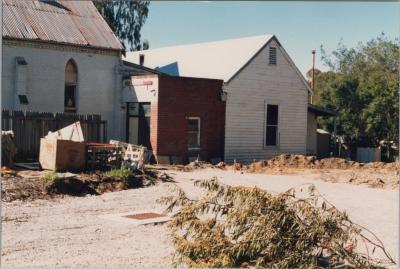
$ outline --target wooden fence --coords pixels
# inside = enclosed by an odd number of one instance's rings
[[[51,113],[29,112],[3,110],[1,126],[2,130],[12,130],[14,133],[14,139],[17,149],[17,154],[16,159],[19,161],[34,160],[38,159],[40,144],[40,138],[44,137],[50,131],[55,131],[71,124],[75,122],[80,121],[85,141],[96,142],[106,142],[107,138],[107,122],[101,119],[101,115],[86,115],[59,113]]]

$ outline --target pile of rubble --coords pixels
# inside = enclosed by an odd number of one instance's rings
[[[8,169],[2,169],[2,188],[1,195],[2,201],[11,202],[16,200],[29,201],[40,199],[44,199],[61,198],[65,196],[74,196],[99,195],[107,192],[111,192],[125,190],[133,188],[146,187],[160,182],[169,181],[170,179],[165,173],[160,175],[155,170],[147,169],[130,173],[129,180],[122,179],[109,173],[98,172],[92,173],[82,173],[78,174],[70,173],[60,173],[45,171],[29,171],[31,170],[16,171]]]
[[[14,135],[13,131],[2,131],[1,136],[1,155],[2,153],[1,159],[2,157],[1,162],[3,166],[12,167],[13,165],[13,161],[16,155],[17,150],[13,140],[14,136]]]
[[[248,165],[244,165],[237,163],[230,165],[223,163],[216,165],[222,169],[232,169],[236,171],[254,173],[277,174],[288,174],[305,175],[309,178],[313,178],[335,183],[348,183],[358,185],[366,185],[375,188],[390,188],[394,189],[399,187],[399,162],[389,163],[380,162],[364,163],[360,163],[340,158],[327,158],[318,160],[315,156],[293,155],[280,155],[272,159],[254,162]]]
[[[169,181],[165,176],[159,179],[156,171],[144,167],[152,154],[146,147],[130,144],[124,142],[112,140],[108,143],[86,142],[84,138],[80,122],[76,122],[55,132],[50,132],[40,140],[39,163],[13,163],[16,150],[12,140],[13,132],[2,132],[2,161],[4,165],[1,170],[3,187],[2,192],[2,200],[8,202],[16,200],[23,200],[46,199],[61,195],[70,195],[74,196],[95,195],[110,191],[115,191],[151,185],[158,181]],[[127,175],[128,179],[119,177],[120,174]],[[81,174],[74,174],[70,172],[78,172]]]
[[[355,169],[359,168],[368,169],[389,169],[394,170],[398,169],[398,163],[387,163],[381,162],[363,163],[359,163],[354,161],[348,160],[341,158],[330,158],[318,159],[314,156],[294,155],[282,154],[270,160],[262,161],[255,162],[249,165],[243,166],[242,165],[242,169],[255,171],[262,170],[270,168],[279,168],[310,169]]]

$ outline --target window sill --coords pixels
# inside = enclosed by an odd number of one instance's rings
[[[191,151],[198,151],[202,148],[198,147],[188,147],[188,150]]]
[[[77,111],[77,109],[73,108],[65,108],[64,111],[64,113],[76,113]]]
[[[269,146],[265,145],[263,147],[264,150],[279,150],[280,148],[280,146],[278,145],[272,145],[274,146],[270,145],[272,146],[268,145]]]

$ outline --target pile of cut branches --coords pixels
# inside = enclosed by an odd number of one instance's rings
[[[214,179],[195,181],[195,185],[205,189],[204,195],[198,199],[191,199],[179,188],[175,186],[176,194],[168,197],[163,197],[160,201],[168,206],[166,211],[175,212],[169,225],[173,243],[175,247],[174,262],[176,266],[203,267],[251,267],[282,268],[379,268],[386,265],[395,263],[385,249],[382,243],[373,233],[349,220],[347,214],[337,209],[318,193],[313,185],[305,185],[290,189],[283,193],[276,194],[257,188],[250,188],[220,184]],[[379,250],[384,254],[385,260],[379,260],[372,258],[374,252]]]

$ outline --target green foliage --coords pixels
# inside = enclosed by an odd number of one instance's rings
[[[122,168],[118,169],[113,169],[105,173],[105,176],[117,179],[123,182],[128,187],[130,187],[132,185],[134,185],[135,177],[134,173],[130,170],[125,168]]]
[[[357,243],[361,239],[365,241],[365,236],[361,233],[362,229],[350,221],[345,213],[338,210],[318,194],[313,186],[303,187],[299,190],[291,189],[284,193],[274,194],[261,189],[230,186],[219,184],[215,178],[209,181],[195,181],[195,185],[205,189],[205,194],[197,200],[189,199],[184,192],[176,187],[177,195],[162,198],[160,202],[167,204],[167,210],[172,211],[178,206],[179,210],[174,215],[169,225],[173,243],[175,247],[174,261],[176,266],[203,267],[253,267],[278,268],[311,268],[347,266],[341,268],[374,268],[374,261],[368,257],[355,252]],[[375,247],[384,250],[382,246],[369,239]],[[388,256],[389,261],[395,262]]]
[[[148,49],[149,45],[147,41],[141,42],[141,36],[140,31],[146,20],[148,15],[150,1],[139,0],[135,1],[130,0],[106,1],[94,0],[93,2],[103,17],[124,46],[124,48],[130,51],[135,50]]]
[[[43,177],[43,178],[48,184],[52,184],[58,180],[59,180],[57,173],[54,171],[53,171],[46,173]]]
[[[392,41],[388,39],[383,35],[366,43],[361,43],[355,48],[348,48],[341,44],[330,56],[323,49],[322,59],[331,69],[331,71],[318,73],[316,77],[315,90],[315,98],[316,104],[339,112],[339,116],[337,120],[338,134],[351,141],[357,141],[364,140],[371,145],[375,145],[381,140],[392,140],[397,141],[399,124],[399,61],[400,53],[398,40]],[[320,120],[323,128],[333,131],[333,118]]]
[[[45,182],[45,189],[46,189],[48,193],[59,193],[62,188],[63,183],[63,179],[58,177],[57,173],[54,171],[53,171],[45,174],[43,178]]]

